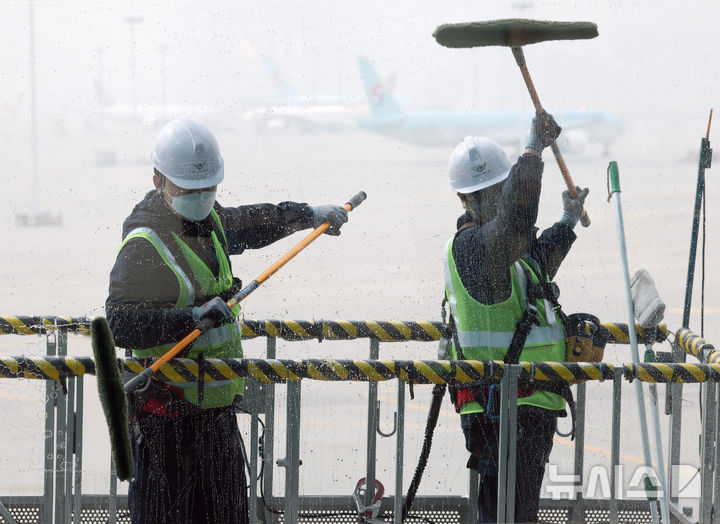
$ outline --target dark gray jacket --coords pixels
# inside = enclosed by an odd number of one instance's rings
[[[483,304],[494,304],[507,299],[511,294],[510,266],[527,253],[539,263],[544,272],[554,276],[576,237],[572,229],[561,223],[556,223],[544,231],[538,239],[536,225],[543,169],[543,162],[538,156],[523,154],[511,169],[499,200],[497,217],[485,224],[462,227],[473,220],[467,212],[459,218],[453,248],[453,255],[460,278],[471,296]]]
[[[175,342],[194,329],[195,323],[191,315],[191,308],[174,308],[180,289],[176,276],[149,242],[143,239],[131,239],[119,254],[110,275],[109,295],[106,301],[106,315],[118,347],[140,349]],[[313,215],[309,206],[303,203],[285,202],[278,204],[258,204],[226,208],[216,202],[214,206],[227,236],[226,252],[230,255],[241,254],[244,250],[264,247],[299,230],[311,227]],[[202,221],[188,221],[174,213],[156,190],[148,192],[123,223],[123,239],[135,228],[148,227],[154,230],[171,250],[187,275],[192,274],[170,233],[176,232],[217,276],[219,265],[210,235],[214,228],[211,216]],[[202,297],[196,288],[196,306],[212,297]]]

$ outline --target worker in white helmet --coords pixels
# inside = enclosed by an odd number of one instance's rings
[[[572,200],[566,190],[562,196],[564,208],[562,218],[538,237],[536,223],[543,170],[542,151],[556,139],[561,130],[550,114],[544,112],[534,118],[528,147],[513,166],[502,148],[489,138],[467,137],[453,150],[449,163],[450,182],[466,212],[457,221],[457,230],[445,248],[445,284],[453,334],[452,350],[454,359],[501,360],[510,363],[521,361],[566,361],[565,336],[557,296],[557,288],[551,281],[576,238],[573,230],[581,215],[588,190],[578,188],[578,197]],[[554,387],[523,387],[519,390],[515,514],[516,522],[536,522],[542,479],[552,446],[557,417],[565,415],[566,400],[573,411],[572,395],[566,383]],[[472,454],[468,466],[480,474],[479,522],[496,522],[498,487],[498,388],[486,386],[451,388],[451,398],[461,419],[467,449]]]
[[[337,236],[348,215],[344,207],[333,205],[312,206],[291,202],[224,207],[216,201],[217,187],[224,179],[224,164],[216,139],[207,128],[188,117],[170,121],[159,133],[151,155],[154,187],[135,207],[123,224],[123,239],[111,276],[105,311],[117,345],[130,350],[135,357],[159,357],[194,329],[198,322],[210,318],[215,325],[196,340],[187,354],[192,358],[242,358],[239,306],[232,310],[225,304],[243,285],[232,273],[230,257],[249,249],[264,247],[299,230],[330,222],[329,234]],[[205,383],[152,381],[145,391],[131,394],[129,400],[135,472],[129,488],[129,504],[132,523],[248,523],[245,466],[233,404],[243,392],[243,380],[222,380]]]

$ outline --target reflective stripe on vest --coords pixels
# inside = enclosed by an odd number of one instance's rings
[[[514,335],[514,330],[501,332],[495,331],[465,331],[457,329],[457,333],[459,342],[462,347],[489,347],[501,349],[505,349],[509,347]],[[565,337],[564,329],[558,322],[551,305],[548,301],[544,300],[546,318],[550,326],[533,326],[525,341],[526,346],[549,344]],[[527,296],[527,276],[523,270],[520,262],[515,262],[515,267],[521,287],[522,296]],[[449,267],[447,274],[449,276]]]
[[[538,278],[531,265],[522,259],[509,268],[511,280],[511,293],[507,299],[496,304],[489,305],[481,304],[470,295],[464,286],[457,272],[452,251],[454,237],[447,242],[444,260],[444,271],[446,294],[462,351],[461,357],[453,346],[454,357],[481,360],[503,360],[514,334],[516,324],[527,306],[527,278],[520,264],[524,263],[535,283]],[[552,308],[544,299],[536,301],[540,326],[533,325],[525,343],[520,359],[522,361],[565,361],[565,333]],[[532,395],[517,400],[519,405],[528,404],[550,409],[564,409],[564,401],[560,396],[545,392],[537,392]],[[483,411],[477,401],[464,405],[460,413],[467,413]]]
[[[202,294],[206,296],[217,295],[232,287],[232,277],[228,258],[214,232],[211,234],[221,273],[216,280],[211,271],[183,241],[177,243],[185,257]],[[189,358],[197,358],[202,352],[206,358],[242,358],[241,329],[238,323],[233,322],[208,330],[195,340],[189,352]],[[178,279],[180,292],[175,307],[184,307],[193,306],[195,301],[194,286],[165,243],[152,229],[144,227],[131,231],[124,240],[120,249],[132,238],[143,238],[153,245],[165,263],[174,273]],[[204,393],[201,407],[206,408],[229,405],[237,394],[241,394],[244,388],[244,379],[213,381],[204,383]],[[138,350],[133,348],[133,355],[140,357],[161,357],[176,344],[171,343]],[[198,386],[196,382],[173,382],[168,383],[184,391],[186,400],[198,405]],[[225,241],[226,237],[215,209],[211,213]],[[239,306],[232,309],[235,316],[239,315],[240,310]],[[192,263],[187,257],[193,258]]]
[[[176,303],[176,307],[186,307],[194,304],[194,288],[191,281],[161,238],[157,234],[154,230],[146,227],[141,227],[133,230],[126,236],[122,243],[118,252],[118,256],[128,241],[134,238],[143,238],[149,241],[155,248],[165,263],[173,272],[176,276],[178,280],[180,291],[180,295]]]

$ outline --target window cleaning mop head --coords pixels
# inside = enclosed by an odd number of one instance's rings
[[[489,21],[444,24],[437,27],[433,34],[437,42],[441,45],[452,48],[464,48],[492,46],[521,47],[525,45],[551,40],[591,39],[598,36],[597,25],[591,22],[567,22],[524,19],[502,19]]]
[[[99,398],[104,412],[109,432],[112,455],[118,479],[123,480],[128,480],[132,477],[134,472],[133,459],[129,431],[127,399],[120,376],[113,337],[105,317],[96,317],[91,324],[91,335],[96,371]]]

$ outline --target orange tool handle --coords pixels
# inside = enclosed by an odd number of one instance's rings
[[[306,247],[326,231],[330,226],[329,222],[324,222],[314,230],[246,287],[241,290],[226,303],[231,309],[241,301]],[[126,392],[130,392],[137,389],[161,367],[187,347],[203,333],[213,327],[212,320],[204,319],[197,328],[196,328],[152,364],[123,385]],[[365,200],[367,196],[365,192],[359,192],[343,206],[349,212]]]

